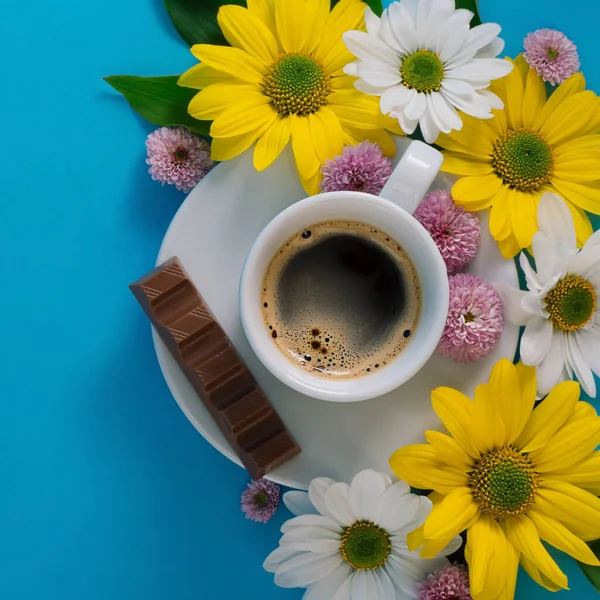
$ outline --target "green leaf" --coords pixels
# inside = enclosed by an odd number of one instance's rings
[[[594,566],[589,565],[578,562],[578,564],[581,569],[590,582],[595,588],[596,590],[600,592],[600,567]],[[600,558],[600,540],[596,540],[596,541],[588,543],[590,547],[596,556],[596,557]]]
[[[366,4],[370,6],[370,7],[376,15],[381,16],[383,9],[382,0],[363,0]],[[340,1],[338,0],[332,0],[331,5],[332,8]]]
[[[479,12],[478,8],[478,4],[477,0],[456,0],[456,7],[457,9],[461,8],[470,10],[475,14],[470,24],[471,27],[474,27],[482,23]]]
[[[227,4],[246,6],[245,0],[165,0],[166,9],[176,29],[187,44],[191,46],[198,43],[207,44],[228,45],[221,31],[217,21],[217,13],[220,6]]]
[[[103,78],[107,83],[124,96],[134,110],[153,124],[160,126],[182,126],[202,135],[208,135],[210,127],[210,122],[195,119],[188,114],[188,105],[191,100],[199,91],[178,86],[177,83],[179,76],[148,77],[128,76],[111,76]]]

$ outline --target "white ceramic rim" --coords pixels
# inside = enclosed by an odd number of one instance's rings
[[[383,395],[401,386],[422,368],[436,349],[447,318],[449,289],[446,266],[434,242],[424,228],[412,216],[399,206],[383,198],[360,192],[331,192],[307,198],[292,205],[277,215],[261,232],[251,248],[242,272],[239,291],[241,321],[251,347],[261,361],[272,374],[292,388],[311,397],[332,402],[358,402]],[[421,287],[421,315],[416,329],[404,351],[380,370],[364,377],[352,379],[328,379],[307,373],[283,355],[273,342],[263,319],[261,304],[262,282],[270,261],[280,247],[294,234],[317,223],[334,219],[356,220],[380,229],[395,239],[399,237],[395,228],[403,230],[401,244],[412,260],[418,275]],[[334,207],[334,201],[345,203]],[[426,327],[422,320],[426,314],[427,320]]]

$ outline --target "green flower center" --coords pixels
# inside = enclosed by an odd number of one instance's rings
[[[438,55],[427,50],[423,49],[413,53],[403,60],[400,70],[402,76],[403,84],[410,89],[414,89],[422,93],[429,93],[441,90],[441,85],[444,75],[444,67]]]
[[[468,484],[475,500],[484,514],[489,514],[497,519],[504,518],[521,514],[528,510],[533,502],[538,485],[538,476],[529,458],[511,446],[505,446],[501,448],[493,450],[484,455],[476,462],[473,470],[470,474]]]
[[[513,130],[509,129],[502,137],[498,138],[494,144],[491,162],[494,169],[506,185],[521,191],[538,191],[549,181],[554,164],[553,156],[549,146],[538,133],[525,129],[519,129]]]
[[[266,494],[262,493],[260,493],[257,497],[257,502],[262,506],[266,505],[267,503],[267,498]]]
[[[188,157],[188,153],[184,150],[180,148],[179,148],[175,150],[174,154],[174,158],[178,161],[182,161],[187,159]]]
[[[376,569],[384,565],[391,550],[391,544],[389,534],[384,530],[370,522],[363,521],[359,521],[346,529],[343,534],[340,549],[342,555],[345,561],[352,567],[357,570],[370,569]]]
[[[546,308],[555,327],[564,331],[575,331],[586,325],[592,317],[596,308],[596,294],[592,285],[580,276],[568,275],[556,284],[548,294],[546,298]]]
[[[314,113],[327,104],[327,99],[331,91],[331,78],[320,63],[310,56],[299,54],[283,54],[273,63],[264,76],[262,87],[263,93],[271,99],[274,108],[281,116],[298,115],[304,116]]]
[[[559,55],[558,51],[553,48],[548,48],[546,54],[547,54],[547,58],[551,60],[555,60]]]

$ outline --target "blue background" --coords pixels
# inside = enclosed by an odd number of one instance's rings
[[[162,238],[184,195],[151,181],[146,169],[144,139],[153,128],[134,114],[126,103],[101,80],[108,74],[154,75],[180,73],[195,62],[171,25],[160,0],[39,1],[1,3],[0,40],[3,85],[0,93],[2,208],[0,243],[5,257],[1,286],[2,417],[0,421],[0,596],[4,599],[118,600],[219,599],[300,600],[301,590],[279,590],[261,567],[264,557],[277,545],[279,525],[289,516],[283,508],[267,526],[246,521],[239,508],[239,495],[247,480],[244,472],[213,450],[185,419],[170,394],[158,368],[147,322],[126,286],[152,267]],[[577,42],[590,88],[600,91],[596,0],[480,0],[482,18],[502,24],[509,54],[516,55],[527,32],[542,27],[559,27]],[[558,558],[570,578],[572,598],[588,598],[596,593],[569,558]],[[551,595],[521,576],[516,598],[550,599]]]

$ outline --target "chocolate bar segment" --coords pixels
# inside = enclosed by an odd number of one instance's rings
[[[299,453],[300,448],[262,391],[177,259],[173,258],[129,286],[159,335],[210,412],[212,416],[253,479],[258,479]]]

